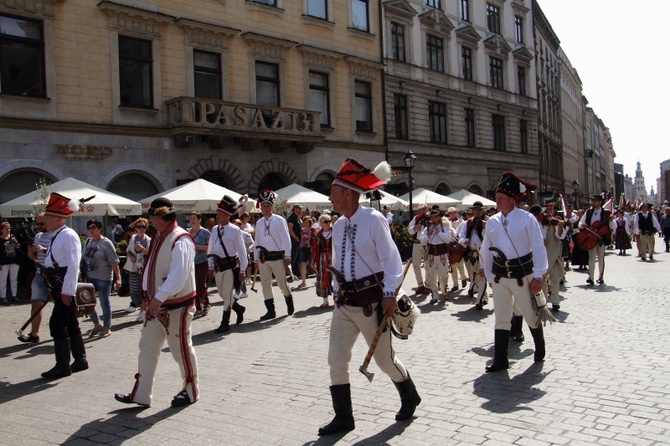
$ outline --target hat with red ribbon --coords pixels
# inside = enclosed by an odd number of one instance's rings
[[[45,215],[62,218],[67,218],[79,210],[79,203],[58,193],[52,192],[45,210]]]
[[[228,195],[224,195],[224,196],[221,200],[217,205],[217,212],[221,212],[226,214],[231,215],[238,209],[239,203]]]
[[[352,158],[347,158],[341,167],[332,185],[335,185],[350,189],[356,192],[361,193],[372,191],[385,184],[391,179],[391,168],[389,164],[384,161],[377,165],[374,170],[371,170]]]

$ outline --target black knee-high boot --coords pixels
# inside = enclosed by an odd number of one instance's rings
[[[421,399],[411,378],[408,373],[408,377],[405,381],[399,382],[394,382],[394,384],[397,389],[401,399],[401,409],[396,413],[395,418],[397,421],[406,420],[412,417],[416,408],[421,403]]]
[[[216,334],[217,333],[222,333],[226,332],[230,330],[229,325],[230,318],[231,314],[231,310],[227,310],[223,312],[222,320],[220,326],[214,330]]]
[[[513,315],[511,322],[511,330],[510,335],[515,342],[523,342],[525,339],[522,329],[523,327],[523,316],[519,315],[520,316]]]
[[[89,367],[86,357],[86,353],[83,338],[81,334],[73,336],[70,337],[70,345],[72,356],[75,359],[71,365],[71,369],[72,373],[81,372],[79,371],[87,370]]]
[[[48,371],[41,374],[42,377],[51,379],[65,377],[71,375],[70,360],[70,350],[69,339],[55,339],[54,344],[56,361],[56,365]]]
[[[486,367],[486,372],[491,373],[501,370],[505,370],[509,368],[508,355],[508,347],[510,335],[510,331],[506,330],[495,330],[494,345],[494,359],[491,365]]]
[[[267,311],[265,315],[261,316],[260,320],[267,320],[275,318],[276,316],[275,306],[274,299],[268,299],[263,301],[266,307]]]
[[[243,321],[243,316],[246,309],[246,308],[235,301],[235,302],[232,306],[232,310],[235,311],[236,315],[236,325],[240,325]]]
[[[531,333],[535,343],[535,347],[534,360],[536,362],[540,362],[544,360],[545,354],[545,342],[543,332],[543,327],[541,324],[536,328],[530,328]]]
[[[292,295],[288,295],[290,296],[285,296],[285,300],[287,307],[287,311],[288,315],[292,315],[294,312],[294,306],[293,299]]]
[[[354,429],[355,425],[351,400],[350,384],[336,385],[330,387],[331,395],[335,416],[331,422],[323,427],[319,428],[318,435],[322,436],[334,434],[340,432],[347,432]]]

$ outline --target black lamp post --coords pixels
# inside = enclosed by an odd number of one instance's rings
[[[412,174],[412,170],[415,166],[416,155],[410,150],[408,150],[403,157],[403,160],[407,169],[409,177],[408,179],[409,193],[409,216],[411,221],[413,217],[413,209],[412,196],[414,184],[414,180]]]
[[[573,190],[574,202],[574,209],[579,209],[578,205],[579,189],[579,182],[576,180],[575,179],[572,183],[574,191]]]

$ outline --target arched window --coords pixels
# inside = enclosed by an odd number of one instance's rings
[[[486,194],[484,190],[480,187],[476,185],[473,185],[468,188],[469,193],[470,192],[476,194],[480,196],[486,197]]]
[[[20,196],[36,191],[36,190],[41,179],[47,184],[51,184],[57,180],[43,172],[32,170],[21,170],[12,172],[0,180],[0,203],[4,203]]]
[[[134,201],[138,201],[142,199],[156,194],[160,191],[152,181],[140,173],[128,172],[117,177],[109,183],[107,190],[111,192]]]
[[[219,171],[210,170],[203,173],[200,178],[208,181],[230,190],[234,190],[233,183],[228,176]]]
[[[265,189],[269,189],[275,191],[284,187],[288,185],[284,179],[279,174],[272,172],[267,174],[263,177],[259,183],[257,193]]]
[[[441,183],[436,187],[435,192],[441,195],[447,196],[451,194],[451,190],[449,186],[445,183]]]

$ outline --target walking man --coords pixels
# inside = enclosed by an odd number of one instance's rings
[[[613,216],[607,211],[602,208],[603,198],[599,195],[592,196],[592,207],[586,211],[580,220],[578,226],[580,230],[592,230],[597,221],[599,225],[608,225],[609,228],[608,235],[604,237],[600,237],[595,247],[589,250],[589,261],[588,270],[589,276],[586,282],[590,285],[594,284],[593,280],[596,260],[597,258],[599,269],[598,285],[604,283],[605,255],[606,247],[611,243],[611,234],[616,231],[616,223]]]
[[[661,230],[660,224],[653,212],[650,212],[651,206],[649,203],[642,203],[640,212],[635,215],[633,225],[633,232],[635,237],[641,241],[639,253],[642,261],[647,261],[647,252],[649,255],[649,260],[653,260],[653,256],[655,245],[655,234]]]
[[[152,201],[148,213],[152,224],[158,231],[151,244],[146,258],[142,281],[142,288],[145,294],[141,310],[147,312],[139,343],[138,370],[133,390],[128,394],[115,394],[115,399],[123,403],[150,406],[152,402],[152,390],[161,350],[166,340],[172,355],[179,366],[182,379],[182,388],[173,399],[171,405],[175,407],[188,405],[197,401],[199,397],[197,360],[191,337],[191,324],[195,311],[196,288],[195,279],[195,244],[191,235],[177,225],[175,207],[169,199],[162,197]]]
[[[428,223],[429,218],[427,213],[428,209],[427,204],[421,204],[419,207],[418,214],[411,219],[408,227],[408,231],[412,238],[412,266],[417,282],[416,294],[424,294],[431,293],[431,289],[425,286],[423,276],[421,269],[421,265],[425,258],[425,246],[420,243],[420,236],[422,231]]]
[[[261,283],[265,306],[267,310],[266,314],[261,316],[260,320],[268,320],[276,317],[275,305],[272,288],[272,275],[276,278],[277,284],[284,296],[288,315],[292,315],[294,311],[293,299],[286,282],[286,267],[291,264],[291,241],[286,220],[280,216],[273,213],[273,205],[276,199],[276,194],[270,190],[262,190],[259,195],[258,202],[261,208],[262,218],[256,223],[255,242],[255,270],[260,273]],[[298,234],[300,230],[298,225]]]
[[[65,225],[66,219],[79,209],[79,204],[75,201],[57,193],[52,193],[45,211],[44,230],[54,234],[46,253],[44,266],[48,269],[42,272],[54,303],[54,307],[49,323],[51,335],[54,340],[56,364],[52,369],[41,374],[45,378],[60,378],[88,369],[85,348],[76,314],[74,298],[76,292],[81,256],[81,242],[76,232]],[[75,361],[70,365],[70,356],[71,352]]]
[[[510,172],[504,172],[495,194],[497,208],[500,212],[488,219],[485,229],[481,252],[483,265],[478,274],[486,277],[492,288],[495,320],[494,359],[491,365],[485,368],[488,373],[509,369],[508,348],[513,310],[515,306],[529,326],[535,343],[534,361],[538,362],[543,361],[545,354],[545,345],[542,325],[531,301],[535,295],[541,292],[543,277],[548,268],[546,251],[540,227],[532,214],[516,207],[527,197],[527,192],[537,187],[525,181]]]
[[[207,253],[210,275],[214,276],[218,292],[224,302],[224,309],[221,324],[214,332],[223,333],[229,330],[229,324],[232,309],[237,315],[236,326],[242,323],[245,310],[232,295],[236,279],[236,273],[240,282],[246,280],[246,271],[248,260],[241,229],[235,225],[230,223],[230,216],[236,211],[238,203],[229,196],[224,196],[217,207],[217,217],[218,225],[213,228],[208,247]]]
[[[387,220],[379,211],[359,205],[360,194],[374,190],[390,180],[390,166],[384,161],[373,172],[349,157],[344,163],[332,184],[330,197],[334,210],[342,215],[335,224],[333,230],[333,267],[339,271],[334,286],[336,305],[331,322],[328,359],[331,381],[330,390],[335,416],[331,422],[319,429],[318,435],[328,435],[355,429],[351,399],[349,368],[353,346],[360,332],[369,346],[372,342],[383,315],[392,316],[397,308],[396,295],[403,278],[401,258],[391,236]],[[394,419],[404,420],[412,417],[421,399],[407,370],[396,356],[391,344],[391,330],[387,328],[380,338],[374,353],[374,358],[379,368],[391,378],[400,395],[401,407]]]

